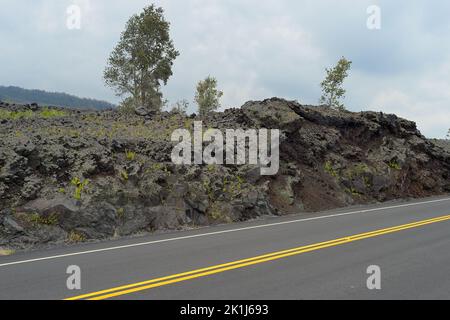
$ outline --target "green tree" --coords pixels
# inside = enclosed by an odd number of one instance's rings
[[[199,108],[199,112],[201,116],[204,116],[210,112],[216,110],[220,107],[220,99],[223,95],[223,92],[217,89],[217,81],[214,77],[208,76],[205,80],[198,82],[196,90],[195,101]]]
[[[448,140],[450,140],[450,130],[449,128],[446,138]]]
[[[342,57],[334,68],[330,69],[327,68],[326,71],[327,75],[325,79],[321,84],[323,94],[320,100],[320,103],[324,104],[331,108],[336,109],[341,111],[346,109],[345,108],[344,104],[340,102],[340,99],[345,97],[346,90],[342,86],[345,79],[348,75],[348,71],[350,70],[352,62],[343,57]]]
[[[134,15],[128,20],[125,30],[122,34],[119,42],[111,54],[104,72],[104,79],[106,84],[113,89],[118,96],[131,97],[135,107],[141,106],[153,110],[160,110],[163,104],[160,88],[162,84],[166,85],[172,73],[173,62],[179,54],[175,49],[169,33],[170,23],[165,20],[163,9],[152,5],[143,9],[142,13]]]

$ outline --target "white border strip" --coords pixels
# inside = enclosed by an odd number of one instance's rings
[[[240,228],[207,233],[165,239],[147,242],[133,244],[93,250],[45,257],[33,259],[12,262],[0,264],[0,267],[4,267],[9,266],[29,263],[63,258],[68,257],[111,251],[129,248],[144,246],[155,244],[203,237],[236,232],[270,227],[310,221],[351,215],[385,210],[398,208],[415,206],[419,205],[449,201],[450,198],[441,199],[428,201],[405,204],[385,207],[362,210],[330,215],[321,216],[288,221]]]

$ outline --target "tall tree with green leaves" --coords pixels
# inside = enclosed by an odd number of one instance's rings
[[[446,138],[448,140],[450,140],[450,130],[449,128]]]
[[[323,94],[320,100],[320,103],[324,104],[331,108],[341,111],[346,110],[344,104],[340,100],[345,97],[346,90],[342,88],[343,81],[347,78],[352,62],[343,57],[342,57],[334,68],[330,69],[327,68],[326,71],[327,75],[325,79],[321,84]]]
[[[155,111],[161,109],[163,103],[160,89],[162,84],[166,85],[168,80],[172,75],[172,66],[179,53],[175,48],[169,34],[171,24],[165,20],[163,8],[152,5],[143,9],[142,13],[134,15],[129,19],[118,43],[111,54],[104,72],[104,79],[106,84],[113,89],[118,96],[131,97],[135,107],[144,107]]]
[[[217,85],[217,81],[214,77],[208,76],[205,80],[201,81],[197,84],[195,100],[199,108],[199,115],[204,116],[210,112],[216,110],[220,107],[220,99],[223,95],[222,91],[218,90]]]

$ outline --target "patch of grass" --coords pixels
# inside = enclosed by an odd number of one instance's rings
[[[125,211],[124,208],[120,208],[118,209],[117,210],[117,214],[119,218],[120,219],[124,219],[125,215]]]
[[[52,214],[46,217],[40,216],[39,214],[35,213],[28,215],[27,217],[27,221],[36,225],[41,225],[54,226],[58,224],[58,218],[56,214]]]
[[[74,194],[73,196],[75,200],[81,200],[82,196],[82,194],[85,188],[90,182],[87,178],[83,181],[76,177],[71,180],[71,184],[76,187],[75,188]]]
[[[351,194],[353,196],[359,196],[363,195],[359,192],[353,187],[345,189],[346,192]]]
[[[15,250],[11,249],[8,249],[0,248],[0,256],[7,256],[11,255],[15,253]]]
[[[159,163],[154,163],[153,165],[152,163],[151,169],[154,171],[161,171],[163,169],[163,165]]]
[[[208,213],[209,217],[216,221],[228,223],[232,223],[232,219],[223,212],[222,207],[221,205],[217,203],[213,203],[208,211]]]
[[[371,170],[369,168],[365,163],[360,163],[355,166],[354,171],[356,174],[357,175],[359,176]]]
[[[43,108],[39,113],[39,116],[46,119],[53,118],[63,117],[67,116],[67,112],[61,110],[51,109],[47,108]]]
[[[243,185],[245,184],[245,180],[241,177],[237,176],[230,179],[229,179],[225,177],[223,181],[223,192],[227,194],[233,198],[237,197],[241,192],[243,189]]]
[[[20,138],[24,136],[24,135],[20,130],[16,130],[14,133],[14,134],[16,138]]]
[[[351,179],[352,179],[363,176],[364,174],[369,173],[371,172],[369,167],[367,164],[363,163],[359,163],[346,170],[345,175],[346,176]]]
[[[214,199],[213,191],[210,184],[210,181],[205,179],[205,180],[202,181],[202,184],[206,194],[207,194],[209,199],[212,200]]]
[[[106,118],[92,114],[87,114],[80,119],[80,124],[83,128],[82,135],[87,138],[104,139],[114,139],[126,137],[132,139],[146,140],[149,143],[162,141],[166,142],[170,141],[171,136],[174,130],[182,128],[185,126],[190,127],[193,121],[192,119],[187,119],[180,115],[167,118],[154,120],[146,122],[142,119],[134,116],[122,116],[111,121]],[[80,130],[67,126],[55,124],[55,126],[49,127],[42,127],[38,128],[39,134],[49,136],[66,136],[76,138],[80,137]],[[33,116],[39,117],[39,111]],[[67,110],[67,115],[71,114]]]
[[[366,188],[371,188],[372,186],[371,182],[370,181],[369,177],[365,176],[363,178],[364,184]]]
[[[336,170],[334,169],[332,164],[331,161],[326,161],[325,165],[324,166],[325,171],[327,172],[334,177],[338,177],[338,174]]]
[[[40,111],[36,112],[34,112],[30,110],[20,111],[12,111],[1,109],[0,110],[0,119],[9,120],[27,119],[35,117],[46,118],[44,119],[62,117],[67,116],[68,113],[64,111],[54,109],[44,108]]]
[[[86,237],[82,234],[76,231],[71,231],[68,236],[68,242],[73,243],[77,243],[84,242],[86,239]]]
[[[129,176],[127,172],[125,171],[121,171],[120,173],[121,177],[124,181],[128,181],[129,180]]]
[[[147,174],[151,174],[161,172],[169,176],[172,174],[166,165],[161,163],[153,163],[150,167],[145,170],[146,175]]]
[[[395,160],[391,160],[388,164],[389,168],[393,169],[394,170],[401,170],[401,167],[399,163]]]
[[[8,120],[27,119],[33,117],[34,113],[30,110],[22,111],[10,111],[2,109],[0,109],[0,119],[4,120]]]
[[[136,157],[136,153],[132,151],[128,150],[125,151],[126,159],[129,161],[134,161]]]

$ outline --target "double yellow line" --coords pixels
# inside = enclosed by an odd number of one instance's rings
[[[177,283],[220,273],[232,270],[276,260],[309,252],[345,244],[365,239],[415,228],[436,223],[450,220],[450,215],[439,217],[407,224],[374,231],[350,236],[333,240],[276,252],[245,259],[199,269],[141,282],[90,293],[66,299],[67,300],[80,300],[84,299],[93,300],[102,300],[116,297]]]

